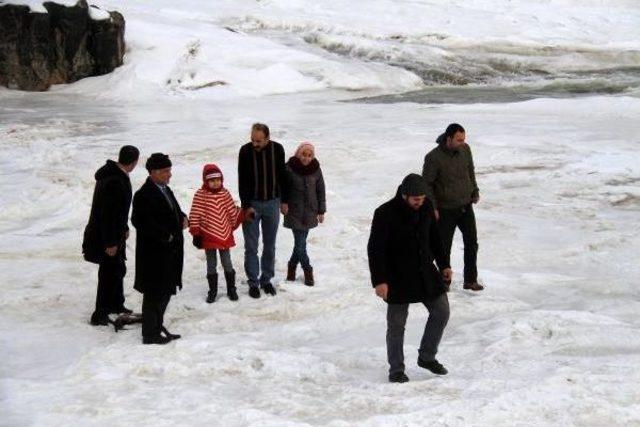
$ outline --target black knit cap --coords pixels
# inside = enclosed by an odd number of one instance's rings
[[[146,168],[149,172],[153,170],[162,169],[167,168],[172,166],[169,156],[162,153],[153,153],[147,160],[146,164]]]
[[[426,195],[426,184],[423,178],[419,175],[414,173],[406,176],[403,180],[401,186],[401,194],[408,196],[422,196]]]
[[[120,148],[118,162],[124,165],[129,165],[138,160],[139,158],[139,149],[134,146],[130,145],[126,145]]]

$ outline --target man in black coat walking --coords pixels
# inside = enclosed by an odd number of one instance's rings
[[[128,175],[136,167],[139,156],[139,150],[133,146],[123,146],[120,150],[117,163],[109,159],[95,174],[96,181],[89,220],[85,229],[82,247],[84,257],[87,261],[99,264],[98,277],[98,284],[95,308],[90,321],[92,325],[108,325],[108,313],[132,313],[124,305],[123,280],[126,273],[126,247],[125,242],[129,235],[128,219],[132,196],[131,182]]]
[[[182,289],[183,249],[183,230],[188,227],[187,215],[182,211],[172,191],[168,186],[171,176],[171,161],[167,155],[160,153],[153,153],[145,164],[150,176],[134,196],[133,203],[132,222],[137,231],[135,290],[143,293],[142,316],[142,332],[144,344],[165,344],[173,339],[180,338],[180,335],[172,334],[163,326],[164,314],[171,297],[176,294],[176,288]]]
[[[371,279],[376,295],[387,302],[387,330],[386,339],[390,382],[405,382],[409,380],[404,371],[404,355],[403,351],[404,331],[410,303],[424,303],[429,313],[419,351],[418,366],[442,376],[448,372],[435,358],[441,338],[449,317],[449,307],[445,282],[450,282],[452,274],[449,262],[438,233],[433,208],[426,200],[426,186],[420,174],[409,174],[403,181],[395,197],[378,208],[374,214],[368,246],[368,254]]]

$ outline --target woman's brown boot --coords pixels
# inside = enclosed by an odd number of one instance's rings
[[[288,263],[288,267],[286,281],[295,281],[296,279],[296,269],[297,265],[295,264]]]
[[[313,269],[314,268],[310,267],[309,268],[303,269],[304,273],[304,284],[307,286],[314,286],[314,280]]]

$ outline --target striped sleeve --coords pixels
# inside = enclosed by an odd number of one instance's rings
[[[226,192],[222,201],[222,204],[227,217],[228,217],[229,223],[229,224],[234,225],[235,223],[235,205],[231,196],[229,192]]]
[[[228,191],[225,196],[224,204],[226,210],[228,214],[229,223],[234,231],[242,222],[244,218],[243,212],[241,208],[237,207],[230,193]]]
[[[190,230],[189,230],[192,235],[196,236],[200,234],[200,226],[201,222],[204,218],[205,206],[205,201],[202,193],[199,189],[195,194],[193,200],[191,210],[189,216]]]

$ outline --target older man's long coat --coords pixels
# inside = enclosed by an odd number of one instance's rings
[[[133,200],[132,222],[137,231],[136,250],[136,267],[134,288],[144,294],[151,293],[159,296],[175,294],[177,287],[182,287],[183,253],[184,242],[183,235],[183,222],[186,215],[181,209],[172,191],[166,186],[167,198],[163,193],[161,189],[149,178],[135,194]]]

